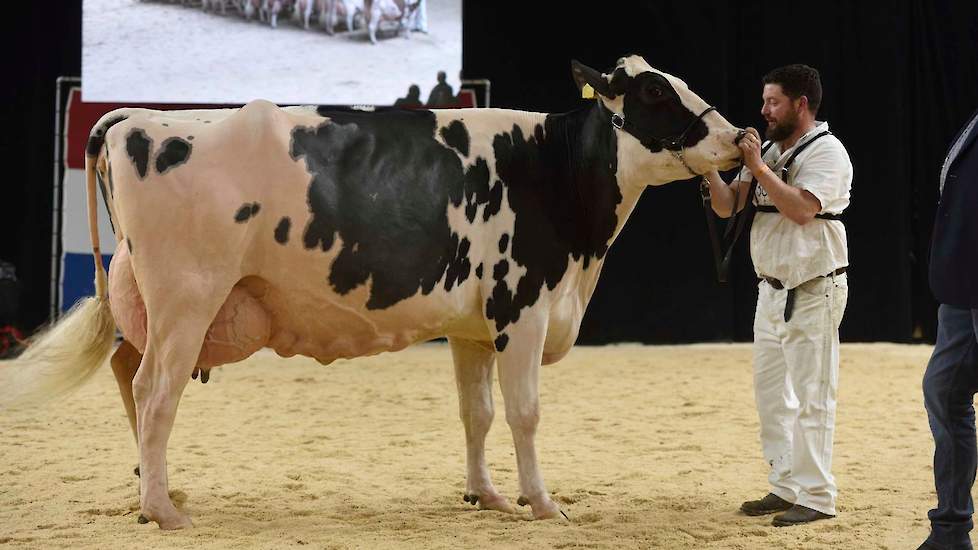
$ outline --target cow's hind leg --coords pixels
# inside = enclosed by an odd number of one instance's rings
[[[141,360],[142,356],[134,346],[124,339],[112,356],[110,361],[120,392],[132,432],[138,444],[136,416],[132,384]],[[139,475],[138,465],[133,473]]]
[[[208,328],[230,290],[205,284],[195,285],[194,292],[180,284],[178,278],[170,285],[159,285],[160,294],[146,293],[148,339],[144,355],[133,382],[133,394],[136,407],[137,428],[140,456],[140,495],[141,521],[149,520],[156,521],[162,529],[178,529],[192,526],[189,517],[177,509],[169,498],[166,462],[167,442],[172,429],[180,397],[196,365]],[[168,291],[178,288],[180,292]]]
[[[453,356],[459,397],[459,413],[465,429],[467,474],[466,489],[464,500],[483,509],[490,509],[510,513],[516,512],[507,499],[498,493],[492,484],[485,460],[485,440],[494,416],[491,384],[494,359],[493,351],[469,341],[449,338]]]
[[[142,357],[133,345],[124,339],[111,357],[111,366],[117,382],[133,435],[136,437],[136,418],[133,394],[132,383],[138,369]]]
[[[535,519],[557,518],[563,513],[549,496],[539,469],[535,446],[535,437],[540,417],[538,385],[547,323],[545,318],[538,319],[527,313],[516,326],[510,325],[505,334],[496,337],[497,357],[500,384],[505,402],[506,418],[513,436],[518,468],[521,493],[517,504],[531,506]]]

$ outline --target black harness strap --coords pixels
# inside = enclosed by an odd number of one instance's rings
[[[747,204],[743,210],[735,211],[740,202],[739,188],[734,204],[735,213],[732,220],[728,221],[722,239],[728,244],[725,253],[722,249],[715,222],[716,216],[712,209],[708,182],[704,178],[701,183],[701,193],[713,250],[716,271],[719,282],[726,283],[734,247],[745,227],[749,225],[754,215],[752,200],[748,200]],[[755,191],[757,182],[754,177],[749,188],[748,198],[752,197]],[[762,158],[774,142],[768,142],[763,145],[761,152]]]
[[[787,184],[788,178],[789,170],[798,154],[799,154],[811,144],[820,138],[827,135],[831,135],[830,131],[826,130],[818,134],[806,142],[800,145],[794,150],[785,163],[781,170],[781,179]],[[815,215],[815,218],[827,220],[842,221],[841,214],[820,213]],[[766,213],[780,213],[774,205],[755,205],[756,211]]]

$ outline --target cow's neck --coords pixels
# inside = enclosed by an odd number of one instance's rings
[[[642,146],[635,140],[619,140],[617,133],[612,127],[609,112],[595,101],[591,107],[562,115],[552,116],[548,130],[552,139],[561,139],[551,133],[562,128],[566,130],[567,150],[568,181],[579,202],[580,227],[587,230],[589,237],[595,241],[590,244],[596,253],[594,259],[600,261],[619,234],[647,185],[662,183],[653,180],[655,170],[638,166],[634,159],[647,157],[647,150],[630,151],[629,147]]]
[[[568,237],[574,241],[573,252],[580,254],[586,269],[595,261],[600,262],[620,229],[621,223],[620,211],[624,198],[616,177],[618,159],[614,130],[594,106],[569,113],[549,115],[546,121],[546,139],[549,151],[547,162],[553,166],[566,206],[562,212],[564,219],[553,219],[555,225],[564,226]]]

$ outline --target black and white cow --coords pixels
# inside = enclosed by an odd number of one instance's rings
[[[363,0],[318,0],[320,8],[320,23],[329,35],[334,35],[338,21],[345,21],[345,31],[353,31],[355,27],[355,23],[358,15],[362,18],[364,15],[364,4]]]
[[[423,9],[422,4],[423,0],[363,0],[363,13],[370,43],[377,43],[376,35],[382,22],[395,23],[397,34],[404,32],[406,37],[410,37],[411,27],[410,23],[415,19],[417,10]]]
[[[466,500],[484,508],[513,512],[510,503],[493,487],[484,457],[484,440],[493,418],[492,369],[496,365],[517,455],[521,504],[529,504],[536,519],[561,515],[544,485],[534,443],[539,418],[538,383],[540,365],[559,361],[571,348],[608,251],[645,188],[710,170],[732,168],[739,158],[736,129],[677,78],[653,69],[639,56],[623,58],[608,75],[574,63],[572,72],[579,86],[590,85],[599,96],[576,111],[553,115],[498,109],[366,112],[332,112],[312,107],[281,108],[260,100],[238,109],[165,112],[125,108],[106,115],[92,131],[87,156],[91,222],[96,181],[101,181],[119,245],[107,278],[97,262],[97,292],[21,359],[26,382],[16,390],[27,400],[46,388],[73,385],[110,353],[116,324],[126,339],[111,360],[139,443],[141,513],[165,529],[191,526],[189,518],[174,507],[168,495],[165,454],[180,395],[191,376],[270,347],[283,356],[302,354],[324,362],[402,349],[414,343],[446,335],[453,354],[467,445]]]

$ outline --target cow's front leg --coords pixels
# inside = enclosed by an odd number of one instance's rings
[[[493,421],[494,413],[491,387],[493,375],[494,354],[492,350],[469,341],[449,337],[454,361],[459,400],[459,414],[465,428],[467,476],[464,500],[483,509],[488,509],[511,513],[516,512],[508,500],[497,492],[492,483],[485,459],[485,439]]]
[[[561,516],[561,511],[549,496],[538,464],[535,446],[535,437],[540,416],[538,382],[546,330],[546,319],[543,313],[537,319],[528,311],[516,325],[510,325],[495,340],[500,383],[505,403],[506,418],[513,436],[517,459],[521,494],[518,503],[522,505],[529,504],[536,519],[554,518]]]

